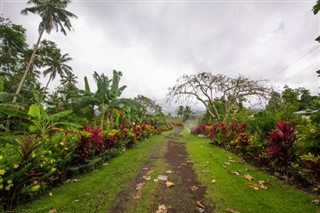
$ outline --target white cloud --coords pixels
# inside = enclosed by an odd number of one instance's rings
[[[75,30],[66,37],[59,33],[53,32],[47,37],[56,42],[63,52],[67,52],[74,59],[71,64],[74,70],[75,74],[79,76],[79,86],[83,88],[83,77],[87,76],[93,86],[92,71],[102,72],[111,77],[113,69],[124,71],[122,83],[128,86],[124,93],[125,97],[131,97],[141,94],[160,101],[164,100],[168,87],[173,86],[178,78],[185,73],[194,73],[202,71],[221,73],[232,76],[244,75],[254,79],[267,79],[277,87],[282,88],[285,83],[293,87],[305,87],[315,94],[319,91],[319,80],[314,72],[319,68],[319,64],[302,72],[303,69],[319,59],[320,54],[319,50],[315,51],[292,65],[295,60],[307,52],[312,48],[318,45],[314,40],[320,33],[320,23],[319,16],[314,16],[311,10],[314,3],[310,2],[189,2],[89,2],[74,2],[68,9],[77,15],[79,19],[71,21]],[[36,42],[39,18],[33,15],[25,16],[18,15],[25,5],[21,3],[16,3],[5,2],[3,6],[4,15],[11,18],[15,23],[23,24],[28,31],[28,42]],[[287,70],[280,71],[291,64]]]

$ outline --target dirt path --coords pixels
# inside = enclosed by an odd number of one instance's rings
[[[139,199],[151,199],[151,203],[148,208],[147,212],[168,213],[177,213],[214,212],[210,204],[205,203],[204,198],[206,189],[198,181],[195,173],[192,168],[192,163],[189,158],[181,134],[182,128],[178,128],[166,137],[166,143],[162,143],[155,147],[149,158],[137,173],[136,177],[127,185],[126,189],[120,192],[109,211],[108,212],[116,213],[125,212],[135,212],[133,208],[137,207],[132,203],[139,203]],[[174,185],[170,187],[166,186],[166,181],[157,179],[150,179],[149,175],[155,171],[158,164],[153,163],[157,160],[163,165],[158,174],[153,174],[157,177],[160,175],[165,176],[169,182],[174,183]],[[153,182],[153,188],[148,192],[147,196],[143,197],[143,189],[145,185]]]

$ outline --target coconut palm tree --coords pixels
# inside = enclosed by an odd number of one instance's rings
[[[68,72],[64,74],[61,77],[60,83],[63,85],[74,85],[78,83],[77,78],[79,77],[75,76],[72,72]]]
[[[49,74],[50,76],[48,81],[45,87],[44,91],[45,92],[47,89],[50,82],[55,79],[56,75],[59,74],[61,78],[68,73],[72,73],[72,68],[68,65],[66,63],[73,59],[70,57],[69,57],[68,53],[61,56],[60,52],[59,54],[48,60],[48,64],[46,64],[50,66],[45,70],[44,69],[43,73],[45,77]],[[41,100],[43,99],[44,95],[44,93],[43,94]]]
[[[77,18],[77,16],[70,12],[66,10],[67,5],[72,1],[68,0],[30,0],[26,3],[34,5],[25,9],[21,11],[21,14],[27,15],[29,11],[30,12],[35,14],[39,14],[42,19],[39,25],[39,36],[30,58],[23,75],[16,91],[12,102],[15,103],[28,73],[34,57],[39,46],[42,36],[44,32],[50,33],[52,29],[60,30],[66,36],[66,29],[72,30],[72,26],[69,18]]]

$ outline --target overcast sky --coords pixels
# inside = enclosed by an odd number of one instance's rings
[[[93,71],[112,77],[112,69],[123,71],[121,83],[128,86],[122,97],[134,97],[140,94],[156,100],[165,108],[163,102],[170,87],[175,85],[177,79],[184,74],[191,74],[204,71],[216,74],[220,73],[232,77],[243,75],[254,80],[264,79],[269,80],[268,84],[272,85],[280,91],[286,83],[293,88],[304,87],[310,90],[314,95],[319,93],[319,79],[315,71],[320,69],[320,45],[314,40],[320,33],[320,14],[314,16],[311,10],[317,1],[174,1],[112,1],[102,0],[98,1],[80,0],[71,2],[67,9],[77,15],[78,19],[71,19],[74,30],[66,35],[54,31],[44,37],[56,42],[62,53],[68,53],[74,59],[70,64],[78,77],[79,87],[84,88],[83,77],[88,76],[94,91]],[[26,16],[20,15],[20,11],[28,6],[25,1],[1,0],[1,12],[3,16],[11,19],[13,23],[23,25],[27,30],[27,39],[29,44],[33,45],[37,41],[40,18],[36,15],[30,14]],[[52,88],[59,84],[51,83]]]

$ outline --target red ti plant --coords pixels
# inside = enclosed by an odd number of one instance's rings
[[[103,134],[102,130],[98,129],[97,127],[92,129],[88,124],[86,127],[85,125],[85,130],[90,133],[90,137],[88,138],[89,140],[92,144],[95,150],[95,154],[99,154],[103,152],[104,152],[103,138],[102,135]]]
[[[295,156],[295,150],[293,145],[296,140],[295,130],[289,122],[280,121],[278,122],[277,123],[278,129],[272,130],[274,131],[268,133],[269,135],[266,141],[268,144],[266,151],[267,152],[266,156],[274,170],[282,172],[287,172]]]

